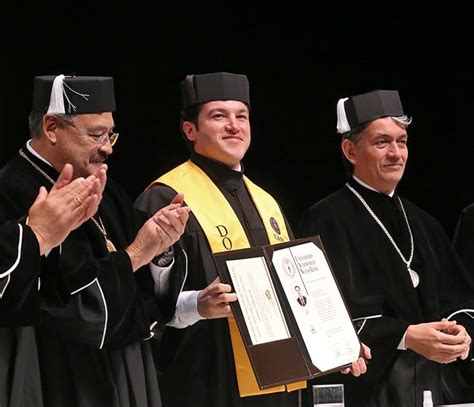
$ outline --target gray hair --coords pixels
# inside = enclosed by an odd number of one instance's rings
[[[33,139],[39,139],[42,134],[43,122],[43,118],[45,114],[38,112],[32,111],[28,118],[30,137]],[[64,120],[68,122],[72,122],[78,116],[75,114],[54,114],[54,116],[57,116]]]
[[[368,122],[367,122],[356,128],[350,131],[343,134],[341,142],[346,139],[350,141],[356,145],[359,143],[362,134],[367,127],[373,120]],[[393,120],[401,124],[406,128],[412,123],[412,118],[406,115],[401,116],[388,116]],[[342,154],[342,164],[349,178],[352,176],[354,171],[352,163]]]

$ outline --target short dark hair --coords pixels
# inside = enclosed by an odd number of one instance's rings
[[[198,117],[201,112],[204,105],[210,102],[201,103],[192,105],[186,108],[181,110],[180,114],[180,118],[179,129],[182,136],[188,148],[191,152],[194,151],[194,143],[189,140],[183,130],[183,123],[187,121],[193,123],[198,131],[199,130]],[[250,107],[246,102],[241,102],[246,105],[250,113]]]
[[[201,111],[204,103],[192,105],[180,111],[180,132],[187,146],[190,151],[194,151],[194,143],[188,139],[183,129],[183,123],[187,121],[193,123],[198,131],[198,117]]]

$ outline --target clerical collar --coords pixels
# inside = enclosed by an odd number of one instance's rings
[[[379,191],[365,183],[359,179],[354,175],[353,174],[353,179],[362,186],[366,188],[375,192],[393,197],[395,192],[395,190],[387,194],[385,194]]]
[[[237,171],[230,168],[226,165],[217,161],[212,160],[195,152],[192,152],[190,159],[195,164],[202,169],[217,186],[229,191],[234,191],[243,185],[243,163],[241,166],[242,171]]]
[[[54,168],[51,163],[50,163],[37,152],[34,149],[31,145],[31,141],[32,141],[31,139],[27,141],[26,146],[29,152],[36,157],[51,167],[53,167]]]

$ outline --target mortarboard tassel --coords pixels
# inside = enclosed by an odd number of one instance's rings
[[[50,101],[47,113],[50,114],[65,114],[64,100],[63,95],[65,94],[64,87],[64,81],[65,75],[62,74],[55,77],[52,87],[51,92]]]
[[[344,102],[349,99],[347,98],[343,98],[338,100],[337,107],[337,131],[340,135],[347,132],[351,129],[347,119],[346,110],[345,112]]]
[[[49,107],[47,113],[50,114],[66,114],[64,103],[64,97],[68,103],[68,114],[72,114],[71,107],[73,111],[77,110],[76,106],[72,103],[67,94],[65,87],[75,94],[81,96],[87,101],[89,94],[83,94],[78,92],[73,89],[64,81],[65,75],[61,74],[61,75],[56,76],[53,82],[50,99]]]

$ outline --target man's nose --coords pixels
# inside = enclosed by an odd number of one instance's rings
[[[113,150],[113,148],[110,142],[110,139],[107,137],[104,143],[99,147],[99,151],[100,151],[108,155],[112,154]]]
[[[226,124],[226,130],[229,131],[237,131],[238,129],[238,125],[236,117],[230,116]]]
[[[390,144],[389,150],[389,154],[393,157],[398,157],[401,155],[400,148],[398,144],[399,143],[394,142]]]

